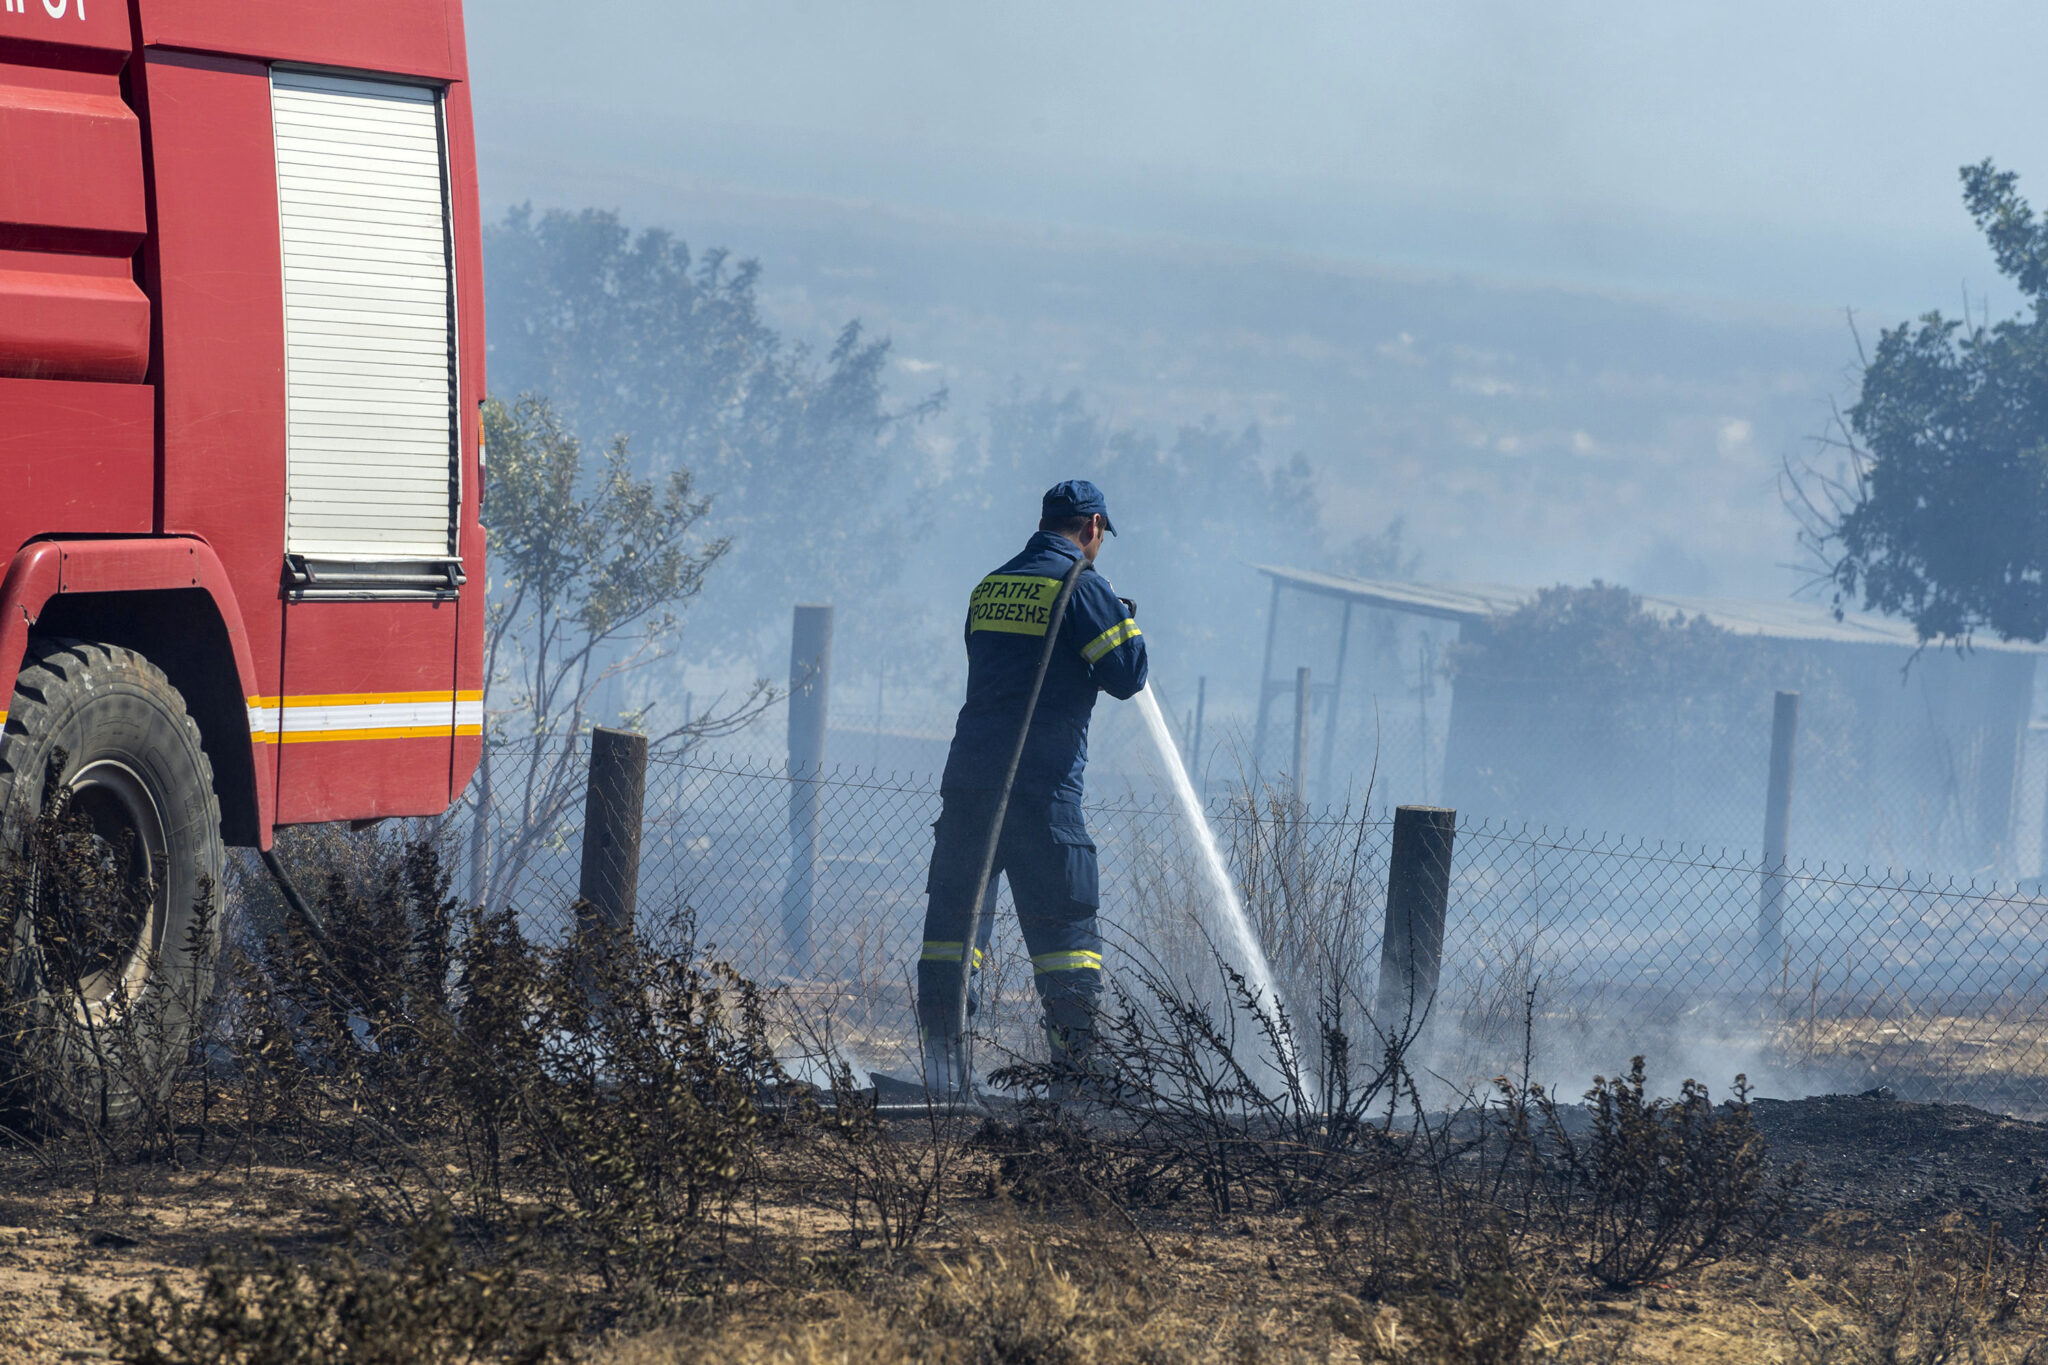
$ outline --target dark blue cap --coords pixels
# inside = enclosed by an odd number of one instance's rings
[[[1086,480],[1067,480],[1056,485],[1045,493],[1042,502],[1042,517],[1048,519],[1067,519],[1099,514],[1103,515],[1105,530],[1115,535],[1114,525],[1109,522],[1105,498],[1096,485]]]

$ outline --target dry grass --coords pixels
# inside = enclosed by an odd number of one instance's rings
[[[1827,1072],[1920,1078],[1917,1088],[1909,1079],[1902,1088],[1922,1089],[1925,1098],[1941,1098],[1950,1092],[1972,1095],[2008,1093],[2020,1100],[2048,1094],[2048,1022],[1984,1012],[1966,1015],[1928,1013],[1902,1007],[1877,1018],[1868,1010],[1844,1017],[1813,1013],[1781,1023],[1770,1040],[1785,1058]],[[2039,1119],[2048,1113],[2018,1111],[2018,1116]]]

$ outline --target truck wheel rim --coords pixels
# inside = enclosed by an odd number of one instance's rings
[[[168,893],[167,841],[161,813],[147,785],[133,769],[117,759],[96,760],[80,769],[69,782],[73,810],[91,823],[96,848],[112,875],[126,882],[132,891],[81,957],[77,990],[81,1013],[99,1017],[116,1004],[132,1005],[141,997],[149,976],[151,958],[158,951]]]

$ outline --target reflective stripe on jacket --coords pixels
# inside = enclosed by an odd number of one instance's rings
[[[1033,535],[1022,552],[980,581],[971,593],[965,631],[969,668],[965,702],[961,708],[942,783],[946,791],[991,790],[1000,784],[1043,644],[1051,608],[1065,574],[1082,552],[1066,537],[1042,531]],[[1148,673],[1144,638],[1107,581],[1091,567],[1083,569],[1061,625],[1012,795],[1013,800],[1037,803],[1077,803],[1081,801],[1089,722],[1098,691],[1126,700],[1143,688]]]

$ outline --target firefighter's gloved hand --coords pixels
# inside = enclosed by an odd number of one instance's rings
[[[1138,610],[1134,599],[1126,597],[1118,597],[1119,602],[1124,606],[1129,619],[1135,620]]]

